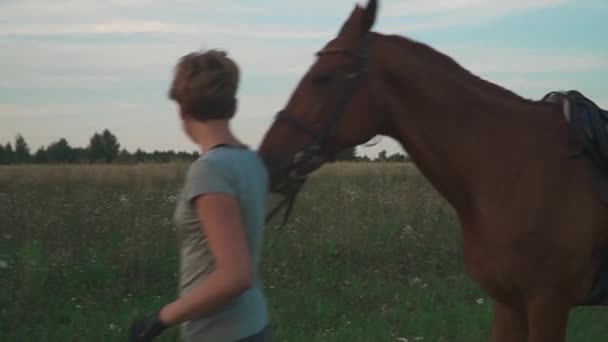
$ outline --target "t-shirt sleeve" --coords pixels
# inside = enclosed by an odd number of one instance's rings
[[[230,178],[230,174],[228,169],[218,162],[213,162],[206,160],[198,160],[189,168],[186,178],[186,183],[184,189],[184,193],[187,201],[191,201],[198,196],[210,193],[222,193],[236,196],[236,190],[234,185]]]

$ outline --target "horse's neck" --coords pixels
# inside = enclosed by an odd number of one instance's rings
[[[550,107],[525,101],[508,92],[488,87],[485,81],[470,77],[459,77],[449,70],[443,70],[439,67],[426,68],[422,65],[415,69],[419,78],[417,82],[407,81],[412,74],[405,71],[402,63],[387,62],[393,83],[404,87],[393,87],[389,96],[389,128],[386,133],[399,141],[423,173],[452,206],[463,216],[472,213],[476,192],[488,177],[501,177],[501,169],[510,163],[521,163],[526,150],[540,138],[534,132],[542,130],[541,126],[548,123],[546,114],[554,115]]]

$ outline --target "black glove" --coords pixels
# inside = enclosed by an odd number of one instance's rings
[[[156,337],[166,330],[168,326],[162,323],[159,316],[161,310],[157,310],[140,320],[133,323],[130,328],[129,342],[143,342],[152,341]]]

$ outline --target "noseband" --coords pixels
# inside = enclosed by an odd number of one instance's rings
[[[298,174],[299,167],[319,164],[321,160],[321,155],[323,151],[330,153],[328,147],[341,117],[346,110],[363,75],[367,70],[367,56],[371,40],[371,33],[366,33],[356,51],[337,47],[324,49],[316,53],[318,57],[330,54],[339,54],[355,58],[355,66],[353,72],[344,74],[345,87],[341,93],[340,98],[326,125],[319,131],[315,130],[313,126],[290,114],[284,109],[278,112],[275,119],[283,121],[300,131],[310,136],[311,140],[302,151],[296,153],[289,168],[285,186],[283,193],[286,198],[274,208],[267,217],[267,223],[282,207],[287,206],[282,225],[286,223],[298,193],[305,180],[305,175]]]

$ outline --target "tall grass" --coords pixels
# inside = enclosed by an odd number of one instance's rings
[[[460,234],[454,213],[410,164],[341,164],[330,165],[317,172],[301,193],[291,220],[283,230],[271,223],[267,229],[263,271],[270,304],[274,341],[486,341],[491,320],[491,303],[467,274],[461,258]],[[187,164],[115,166],[6,167],[0,170],[0,341],[124,341],[130,322],[175,297],[177,285],[177,256],[175,230],[171,220],[175,200]],[[600,309],[580,309],[573,312],[568,341],[605,341],[608,335],[607,314]],[[177,341],[177,330],[172,328],[158,341]]]

